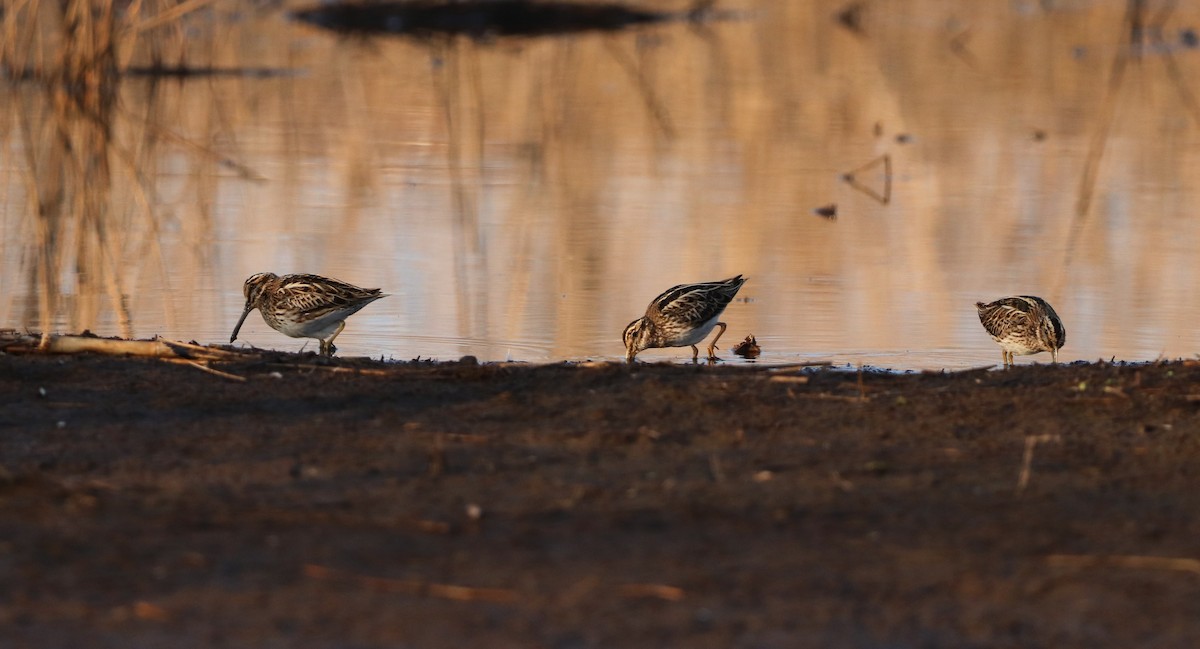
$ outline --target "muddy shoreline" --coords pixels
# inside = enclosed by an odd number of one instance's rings
[[[241,381],[159,360],[84,355],[0,355],[0,636],[0,645],[18,647],[1016,647],[1188,647],[1200,645],[1200,370],[1197,363],[1022,365],[1013,370],[910,374],[655,364],[544,365],[339,361],[321,367],[301,355],[218,366]]]

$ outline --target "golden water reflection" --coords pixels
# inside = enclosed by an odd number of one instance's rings
[[[752,332],[765,350],[759,362],[819,360],[900,368],[958,368],[998,362],[999,352],[979,326],[972,303],[1009,294],[1038,294],[1055,304],[1069,331],[1061,359],[1191,357],[1200,347],[1200,302],[1193,288],[1200,261],[1200,222],[1193,216],[1200,179],[1200,53],[1186,37],[1200,21],[1196,6],[1144,3],[1151,26],[1135,41],[1122,3],[950,2],[923,0],[865,3],[850,27],[836,18],[847,3],[761,0],[728,5],[737,19],[656,25],[619,33],[491,42],[342,39],[290,21],[282,10],[249,15],[217,12],[194,20],[185,53],[189,65],[284,70],[277,76],[210,76],[175,82],[127,76],[117,92],[107,148],[94,155],[112,167],[101,200],[106,219],[48,221],[32,195],[53,185],[55,139],[82,122],[48,123],[54,107],[33,84],[13,84],[2,94],[0,325],[224,342],[241,311],[241,281],[256,271],[321,273],[392,294],[354,316],[337,342],[343,355],[543,360],[622,357],[620,332],[658,292],[675,283],[745,274],[751,278],[726,315],[725,349]],[[843,181],[842,174],[887,155],[893,172],[887,204]],[[273,332],[253,315],[240,335],[247,344],[295,351],[306,343]],[[885,179],[879,165],[855,176],[862,186],[882,194]],[[154,51],[149,36],[127,52],[133,66]],[[646,351],[645,360],[691,358],[684,350]],[[96,197],[95,179],[62,195]],[[835,220],[813,213],[834,203]]]

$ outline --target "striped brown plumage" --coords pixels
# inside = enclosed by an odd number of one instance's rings
[[[1003,366],[1008,367],[1014,365],[1013,356],[1034,354],[1046,351],[1051,353],[1053,362],[1057,363],[1059,350],[1066,341],[1066,332],[1060,318],[1051,306],[1042,298],[1034,296],[1014,296],[999,299],[990,303],[976,302],[980,321],[993,340],[999,344],[1002,350]]]
[[[345,319],[372,302],[386,296],[380,289],[365,289],[338,280],[310,274],[295,274],[280,276],[273,273],[258,273],[248,278],[244,284],[245,308],[230,338],[230,343],[235,340],[245,319],[253,309],[258,308],[264,321],[273,329],[293,338],[313,338],[320,341],[320,354],[331,357],[335,349],[333,342],[345,327]]]
[[[623,332],[623,339],[627,352],[627,361],[632,362],[638,352],[650,348],[677,347],[691,346],[693,351],[693,361],[697,360],[699,352],[696,344],[702,341],[717,326],[720,330],[708,348],[708,360],[719,360],[715,354],[717,342],[726,329],[726,324],[717,320],[747,279],[739,275],[721,281],[685,284],[674,286],[655,298],[648,307],[644,316],[630,323]]]

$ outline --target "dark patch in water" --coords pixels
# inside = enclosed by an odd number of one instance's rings
[[[302,71],[284,68],[247,68],[243,67],[219,68],[203,66],[133,66],[120,71],[121,76],[140,78],[173,79],[183,80],[197,78],[229,77],[265,79],[300,75]],[[17,82],[35,81],[40,78],[38,71],[30,68],[18,70],[0,71],[0,77]]]
[[[655,23],[684,18],[700,18],[698,10],[682,14],[646,11],[618,4],[579,4],[563,2],[531,2],[527,0],[468,1],[451,3],[420,1],[412,2],[348,3],[314,7],[297,11],[292,14],[298,20],[338,32],[360,34],[390,34],[428,37],[440,35],[466,35],[476,39],[500,36],[541,36],[592,31],[618,31],[634,25]]]
[[[124,69],[123,74],[127,76],[138,77],[180,78],[209,77],[271,78],[298,75],[299,71],[283,68],[227,68],[179,66],[137,66]]]
[[[1182,31],[1180,35],[1180,41],[1183,46],[1190,49],[1193,49],[1200,46],[1200,37],[1197,36],[1197,32],[1191,28],[1187,28]]]

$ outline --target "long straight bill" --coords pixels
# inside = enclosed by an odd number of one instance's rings
[[[240,329],[248,315],[253,310],[253,306],[247,306],[236,325],[230,338],[230,343],[234,342],[237,338]]]

